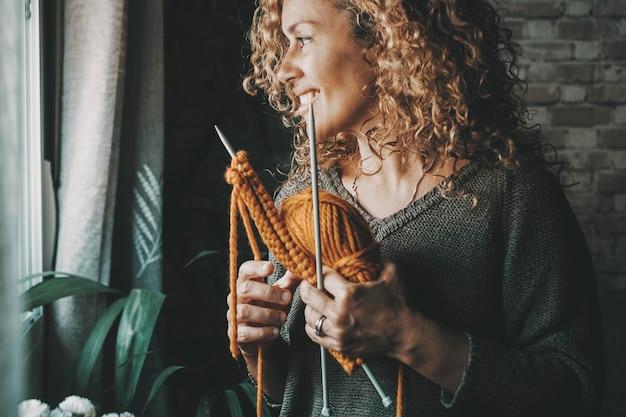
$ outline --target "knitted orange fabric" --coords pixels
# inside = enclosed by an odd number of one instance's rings
[[[314,227],[312,194],[310,188],[285,200],[279,213],[249,162],[245,151],[239,151],[225,174],[226,181],[233,186],[231,197],[229,252],[230,307],[232,322],[236,324],[237,236],[237,213],[241,217],[256,260],[260,258],[259,251],[250,222],[251,217],[263,241],[279,262],[297,276],[316,285]],[[324,191],[319,191],[322,262],[330,266],[351,282],[366,282],[378,278],[382,267],[378,243],[374,239],[367,223],[356,209],[343,199]],[[362,360],[331,351],[330,352],[350,375]],[[262,352],[259,348],[259,363],[257,413],[261,411],[262,377]],[[240,354],[237,345],[237,324],[230,328],[231,353],[235,358]]]

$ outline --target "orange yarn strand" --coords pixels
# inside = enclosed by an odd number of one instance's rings
[[[257,242],[256,241],[250,218],[247,212],[244,204],[242,200],[239,200],[238,207],[251,249],[252,249],[254,260],[261,260],[260,250]],[[264,390],[263,383],[264,380],[263,375],[263,347],[259,344],[257,348],[257,392],[256,403],[257,417],[262,417],[263,394]]]
[[[245,209],[244,203],[240,200],[238,205],[242,220],[247,236],[250,245],[253,253],[254,260],[260,260],[261,256],[259,247],[256,241],[250,218]]]
[[[264,370],[263,351],[263,347],[259,344],[258,348],[257,357],[257,388],[256,407],[257,417],[263,417],[263,397],[264,389],[263,385],[264,377],[263,379]]]
[[[403,413],[403,400],[402,402],[404,387],[403,377],[404,371],[404,366],[399,362],[398,369],[397,391],[396,400],[396,417],[402,417]]]
[[[231,199],[230,205],[229,238],[229,289],[230,293],[229,302],[230,303],[229,307],[233,324],[230,328],[230,351],[234,359],[239,355],[239,349],[237,344],[238,330],[236,324],[237,292],[236,290],[237,280],[237,250],[232,249],[237,247],[237,209],[238,203],[236,199]]]

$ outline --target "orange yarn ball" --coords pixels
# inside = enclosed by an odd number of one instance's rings
[[[382,263],[379,250],[379,243],[375,241],[367,223],[355,207],[343,199],[321,189],[319,195],[320,233],[323,263],[330,266],[351,282],[366,282],[376,279],[380,273]],[[302,250],[309,256],[315,259],[315,242],[312,193],[310,187],[300,193],[285,199],[281,207],[281,213],[291,237]]]
[[[382,265],[379,249],[379,243],[375,241],[365,220],[353,206],[341,198],[320,189],[318,193],[319,199],[320,234],[322,253],[322,262],[331,267],[351,282],[360,283],[367,282],[378,278]],[[315,260],[315,240],[313,210],[313,201],[311,187],[300,193],[285,199],[281,207],[281,213],[288,231],[297,246],[311,258]],[[359,358],[351,358],[337,352],[329,351],[348,373],[352,374],[363,361]]]

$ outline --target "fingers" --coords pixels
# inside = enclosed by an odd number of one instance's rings
[[[250,280],[243,280],[238,283],[237,288],[237,300],[238,304],[244,303],[248,304],[249,303],[260,305],[272,305],[283,308],[288,307],[291,301],[292,295],[290,290],[271,285],[261,282]]]
[[[351,284],[344,279],[340,274],[328,267],[324,267],[324,291],[320,290],[306,281],[303,281],[300,287],[300,293],[302,300],[306,305],[304,312],[305,326],[305,332],[312,341],[334,351],[340,351],[342,348],[341,343],[345,327],[335,325],[344,321],[343,317],[343,313],[340,307],[341,303],[336,296],[337,294],[341,298]]]
[[[379,280],[380,281],[392,284],[393,285],[398,285],[402,286],[403,276],[402,271],[398,268],[396,264],[392,262],[386,261],[383,265],[383,269],[381,272]]]
[[[298,285],[302,282],[302,279],[298,277],[291,272],[287,271],[284,276],[277,280],[274,285],[280,288],[288,289],[293,293]]]
[[[239,271],[238,280],[247,280],[252,279],[257,280],[260,278],[264,278],[270,275],[274,271],[274,266],[271,262],[267,261],[254,261],[250,260],[252,261],[247,261],[241,264]]]
[[[286,312],[281,310],[248,304],[238,304],[237,309],[237,321],[241,324],[252,324],[268,326],[282,326],[286,319]]]
[[[324,314],[317,311],[308,306],[304,309],[305,326],[310,333],[318,337],[334,337],[336,329],[333,324],[332,320]]]
[[[392,263],[386,263],[378,280],[364,283],[351,283],[331,268],[324,268],[324,292],[305,282],[301,283],[300,291],[302,300],[305,304],[305,331],[311,340],[329,349],[355,356],[366,356],[372,354],[386,354],[391,348],[397,338],[398,319],[406,310],[406,300],[403,289],[401,271]],[[320,321],[322,315],[327,319]]]
[[[241,345],[250,344],[255,344],[273,341],[279,337],[280,332],[278,327],[259,327],[244,325],[238,325],[237,332],[237,343]]]
[[[358,288],[358,284],[352,283],[337,272],[329,268],[325,271],[324,278],[324,289],[336,300],[340,303],[347,298],[351,298],[356,288]]]
[[[310,308],[318,312],[324,312],[327,317],[334,317],[330,304],[332,300],[331,296],[327,293],[318,289],[306,281],[303,281],[300,286],[300,294],[303,302]]]
[[[237,304],[250,304],[265,305],[269,304],[284,308],[289,306],[292,296],[292,291],[290,287],[294,285],[295,277],[282,278],[278,281],[278,285],[269,285],[264,282],[264,278],[273,272],[274,268],[272,262],[262,261],[248,261],[241,264],[237,285]]]
[[[257,349],[258,344],[269,344],[279,337],[281,326],[285,323],[295,289],[300,282],[299,278],[290,273],[284,275],[272,285],[266,283],[265,278],[274,272],[274,266],[271,262],[263,261],[247,261],[240,266],[236,289],[236,298],[230,293],[228,300],[229,309],[227,313],[229,330],[229,336],[233,334],[230,330],[232,326],[236,326],[236,342],[244,354],[253,354]]]
[[[330,344],[333,345],[335,333],[335,329],[332,322],[328,317],[308,306],[306,306],[304,311],[305,325],[305,331],[309,338],[314,342],[328,348]]]
[[[326,316],[335,319],[334,310],[344,305],[345,301],[351,299],[354,293],[357,289],[358,285],[348,281],[340,274],[329,267],[325,266],[323,269],[323,274],[324,292],[318,289],[307,282],[302,283],[300,290],[303,302],[317,311],[324,312]]]

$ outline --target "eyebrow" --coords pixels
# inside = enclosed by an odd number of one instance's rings
[[[296,22],[292,24],[286,29],[285,33],[289,34],[293,34],[296,30],[298,26],[304,24],[319,25],[320,23],[319,21],[313,20],[302,20]]]

